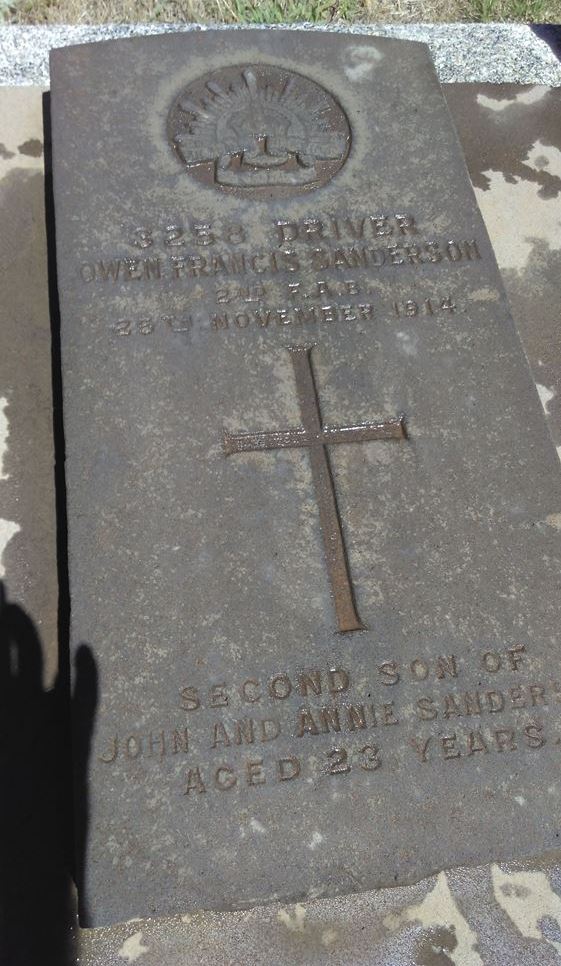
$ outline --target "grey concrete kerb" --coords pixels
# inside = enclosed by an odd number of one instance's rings
[[[561,86],[561,65],[547,44],[525,24],[359,24],[351,26],[339,23],[321,27],[306,23],[287,25],[282,29],[326,30],[395,37],[425,42],[429,45],[441,82],[516,83]],[[151,24],[140,23],[127,25],[0,26],[0,85],[49,85],[48,58],[50,49],[63,46],[132,36],[186,30],[208,30],[219,25],[179,24]],[[221,25],[218,29],[245,29]],[[279,25],[262,29],[280,29]]]

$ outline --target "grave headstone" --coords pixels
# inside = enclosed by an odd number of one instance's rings
[[[472,193],[459,146],[425,46],[397,41],[329,35],[246,31],[113,42],[56,51],[52,57],[53,145],[65,405],[73,647],[89,643],[98,661],[101,689],[90,766],[89,818],[81,920],[88,925],[197,907],[237,908],[274,898],[295,899],[407,883],[444,867],[536,853],[557,845],[560,676],[557,672],[561,491],[558,463],[523,352],[508,313],[495,259]]]

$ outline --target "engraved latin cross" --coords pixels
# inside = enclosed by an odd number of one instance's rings
[[[407,439],[407,434],[404,416],[378,422],[371,422],[346,426],[323,426],[311,358],[313,345],[296,345],[287,347],[291,355],[303,426],[295,429],[233,434],[224,431],[223,445],[226,457],[240,452],[271,450],[286,448],[308,448],[315,494],[318,506],[325,554],[339,631],[344,632],[365,629],[357,614],[328,452],[328,446],[339,443],[353,443],[380,440]]]

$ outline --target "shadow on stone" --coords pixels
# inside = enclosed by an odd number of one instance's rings
[[[68,692],[59,678],[51,690],[43,690],[43,659],[40,639],[33,621],[18,604],[7,602],[3,586],[0,582],[0,837],[0,912],[1,934],[0,960],[4,966],[70,966],[75,962],[73,944],[75,913],[71,881],[73,838]],[[77,818],[83,831],[78,840],[78,853],[85,847],[85,831],[87,827],[87,756],[97,697],[96,669],[89,647],[83,646],[77,654],[74,696],[74,705],[80,709],[80,728],[75,749],[76,757],[82,764],[77,770],[75,791],[80,813]],[[82,856],[78,854],[75,869],[79,881]]]
[[[547,23],[541,24],[531,24],[530,26],[533,32],[542,40],[550,46],[557,58],[561,60],[561,26],[557,24]]]

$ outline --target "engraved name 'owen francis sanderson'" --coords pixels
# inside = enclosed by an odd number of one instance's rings
[[[311,359],[312,345],[296,345],[287,347],[291,356],[302,422],[301,428],[234,434],[224,433],[224,451],[227,456],[242,452],[270,450],[285,448],[308,448],[315,494],[318,506],[326,560],[339,631],[344,632],[365,629],[357,613],[327,448],[330,444],[403,439],[407,438],[404,414],[390,420],[342,426],[323,426]]]
[[[287,196],[318,187],[329,181],[345,162],[350,146],[350,129],[345,113],[333,96],[316,82],[292,71],[269,65],[247,65],[223,68],[194,81],[179,94],[172,106],[168,120],[168,138],[174,150],[193,176],[203,183],[244,196]]]

